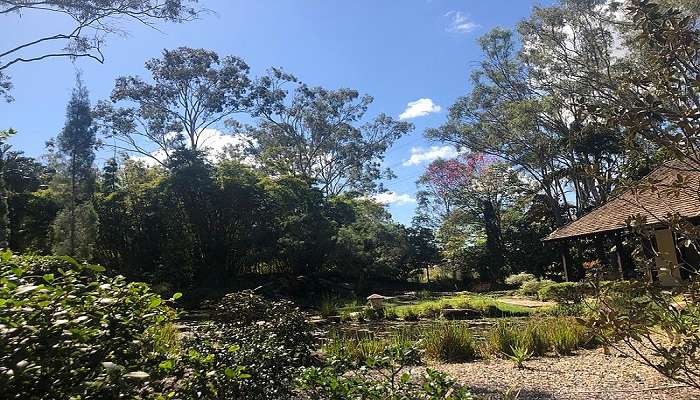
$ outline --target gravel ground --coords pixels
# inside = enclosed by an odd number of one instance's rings
[[[460,364],[432,364],[431,367],[445,372],[462,384],[470,388],[474,394],[483,396],[487,399],[501,399],[503,393],[510,389],[514,392],[520,391],[518,400],[543,399],[578,399],[616,400],[620,399],[663,400],[700,399],[700,391],[687,387],[681,387],[676,383],[665,378],[651,368],[646,367],[627,357],[616,355],[604,355],[601,350],[586,350],[573,356],[556,358],[552,357],[536,358],[525,363],[527,369],[518,369],[508,360],[492,359]]]

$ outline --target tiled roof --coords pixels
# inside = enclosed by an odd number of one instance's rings
[[[661,223],[669,213],[678,213],[684,217],[695,217],[700,216],[700,168],[686,161],[673,160],[666,163],[655,170],[633,187],[629,188],[607,202],[574,221],[554,231],[543,240],[548,241],[583,236],[623,229],[627,228],[627,219],[632,216],[641,215],[646,217],[648,224]],[[677,182],[679,174],[685,179],[684,185],[673,185]],[[660,190],[649,190],[649,182],[655,182],[655,187]],[[677,190],[673,188],[683,186]]]

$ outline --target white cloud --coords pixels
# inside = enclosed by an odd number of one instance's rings
[[[229,146],[237,147],[245,145],[249,140],[249,138],[241,134],[228,135],[217,129],[208,128],[203,131],[199,141],[198,147],[202,150],[206,152],[208,161],[215,162],[220,154]],[[152,157],[165,162],[166,156],[162,150],[157,150],[151,153],[152,158],[144,155],[131,157],[132,159],[144,162],[147,166],[154,166],[159,163]],[[243,163],[252,163],[252,160],[245,159]]]
[[[392,191],[372,195],[373,199],[379,203],[387,205],[391,204],[400,205],[404,205],[414,203],[417,201],[409,194],[398,194]]]
[[[410,119],[418,117],[425,116],[432,113],[436,113],[441,111],[441,107],[433,102],[433,100],[429,98],[422,98],[408,103],[406,109],[399,115],[399,119],[403,120]]]
[[[446,28],[448,32],[460,33],[464,34],[469,33],[480,27],[480,25],[474,22],[469,20],[469,16],[464,14],[460,11],[449,11],[444,16],[450,19],[450,21],[447,28]]]
[[[446,145],[444,146],[431,146],[430,148],[426,149],[419,147],[411,149],[411,154],[409,159],[403,162],[403,166],[407,166],[418,165],[422,163],[428,163],[437,159],[448,159],[457,157],[460,153],[452,146]]]

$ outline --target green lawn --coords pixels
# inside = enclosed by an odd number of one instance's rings
[[[512,316],[527,316],[535,312],[536,308],[522,306],[505,303],[488,296],[476,294],[460,294],[460,295],[441,297],[441,298],[417,301],[413,304],[389,305],[395,311],[397,316],[402,317],[413,314],[414,315],[430,317],[439,313],[441,309],[447,308],[485,310],[494,307],[505,315]]]

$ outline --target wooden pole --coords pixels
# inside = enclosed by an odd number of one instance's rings
[[[561,252],[562,264],[563,266],[564,278],[567,283],[569,280],[568,270],[566,257],[566,253],[564,249],[562,249]]]

